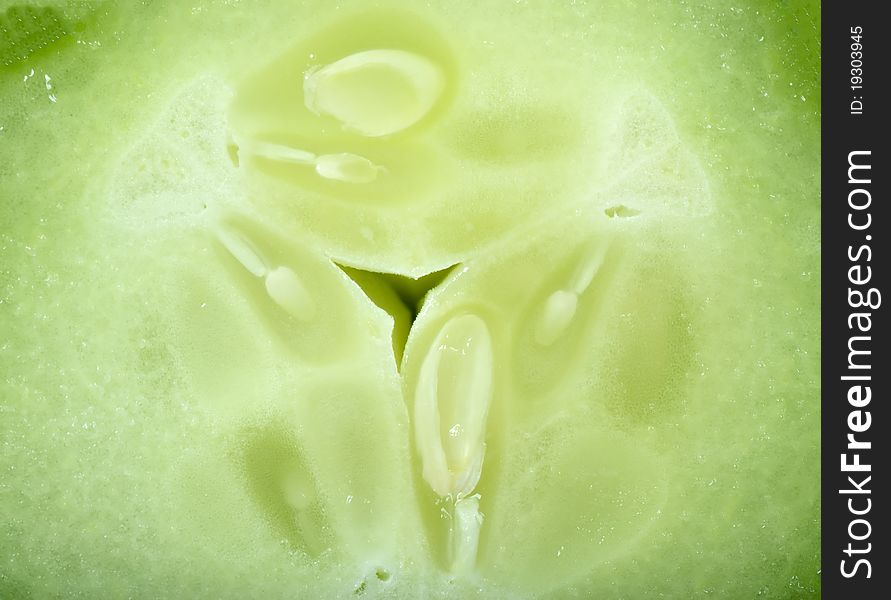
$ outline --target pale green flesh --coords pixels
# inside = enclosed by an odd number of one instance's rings
[[[814,33],[787,24],[817,22],[817,8],[798,4],[796,20],[765,7],[666,7],[649,16],[597,3],[504,10],[504,3],[438,3],[414,10],[269,2],[262,6],[141,9],[109,5],[76,32],[81,13],[53,17],[72,31],[54,54],[51,39],[31,55],[17,46],[0,75],[0,364],[1,456],[0,597],[64,594],[190,597],[815,597],[818,591],[818,288],[817,120]],[[368,111],[350,99],[387,97],[387,111]],[[172,41],[154,51],[132,23]]]

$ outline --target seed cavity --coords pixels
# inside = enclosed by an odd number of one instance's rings
[[[256,277],[263,278],[266,292],[277,305],[294,318],[304,322],[312,320],[316,312],[315,303],[309,290],[299,275],[292,269],[286,266],[271,267],[254,245],[239,232],[221,226],[216,232],[217,238],[227,251],[250,273]]]
[[[291,164],[314,167],[316,173],[322,178],[352,183],[369,183],[375,181],[380,173],[386,170],[381,166],[377,165],[365,157],[351,153],[338,153],[318,155],[311,152],[282,144],[260,141],[246,142],[242,141],[238,146],[238,153],[242,152],[269,160]]]
[[[576,311],[579,298],[577,294],[563,290],[558,290],[551,294],[545,302],[544,308],[535,330],[535,341],[542,346],[550,346],[560,337],[572,321]]]
[[[255,276],[260,277],[265,276],[269,270],[265,262],[255,247],[240,234],[230,229],[224,228],[219,228],[216,233],[217,239],[236,260],[249,272]]]
[[[313,557],[320,555],[330,544],[330,527],[322,507],[322,503],[315,477],[292,431],[275,424],[259,428],[249,428],[242,432],[235,448],[237,460],[247,486],[247,490],[277,539],[283,539],[294,549]]]
[[[265,278],[265,288],[271,299],[290,315],[301,321],[309,321],[314,317],[316,308],[311,295],[301,279],[291,268],[280,266],[269,271]]]
[[[438,333],[422,362],[415,395],[414,421],[416,442],[421,459],[423,478],[438,495],[451,505],[451,511],[442,507],[448,528],[448,558],[451,571],[455,573],[469,572],[475,564],[482,518],[479,508],[480,494],[471,495],[480,478],[486,446],[485,439],[487,417],[492,398],[493,380],[493,350],[491,337],[485,322],[476,315],[466,314],[450,319]]]
[[[432,108],[445,88],[445,79],[442,69],[427,58],[407,51],[390,49],[377,49],[355,53],[318,69],[307,72],[304,77],[304,102],[307,108],[316,114],[331,116],[341,122],[344,128],[367,137],[385,136],[407,129],[422,119]]]
[[[485,322],[476,315],[468,314],[453,318],[444,325],[423,360],[416,391],[414,412],[416,441],[421,459],[424,479],[440,497],[460,498],[470,494],[478,482],[485,452],[485,427],[492,395],[493,349],[490,335]]]
[[[315,170],[323,178],[354,183],[370,183],[376,180],[383,167],[376,165],[368,159],[358,155],[349,153],[319,155],[315,160]]]
[[[316,155],[310,152],[281,144],[262,141],[250,141],[240,140],[238,144],[240,153],[243,152],[271,160],[293,164],[304,165],[315,165]]]
[[[577,311],[579,301],[581,296],[589,287],[604,263],[609,245],[608,241],[599,239],[591,242],[582,252],[582,256],[563,289],[559,289],[550,294],[542,306],[534,331],[535,340],[539,345],[547,347],[556,342],[566,331],[572,322]]]
[[[592,282],[603,265],[610,245],[609,239],[593,239],[583,250],[581,259],[578,261],[577,266],[569,282],[568,288],[579,296],[585,292]]]

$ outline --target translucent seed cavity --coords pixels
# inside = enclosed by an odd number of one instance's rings
[[[383,169],[366,158],[352,153],[341,153],[327,154],[318,156],[308,151],[281,144],[262,142],[241,143],[238,152],[244,152],[270,160],[292,164],[314,166],[316,173],[323,178],[354,183],[368,183],[374,181]]]
[[[485,323],[476,315],[465,315],[453,318],[444,325],[423,360],[416,390],[414,412],[416,441],[422,463],[423,477],[435,492],[442,497],[462,497],[468,495],[478,483],[485,452],[485,427],[492,394],[493,352],[491,338]]]
[[[249,143],[242,141],[238,142],[239,152],[246,152],[250,154],[268,159],[287,163],[305,165],[313,165],[316,160],[316,155],[310,152],[281,144],[259,141],[253,141]]]
[[[442,70],[427,58],[403,50],[379,49],[353,54],[304,75],[304,103],[313,113],[335,117],[347,129],[368,137],[384,136],[404,130],[422,119],[431,109],[443,91],[445,80]]]
[[[599,239],[591,242],[587,246],[569,283],[568,289],[572,290],[575,294],[580,295],[588,288],[602,266],[605,260],[609,245],[606,240]]]
[[[292,270],[286,267],[281,266],[272,270],[266,275],[265,286],[268,294],[280,307],[292,316],[301,321],[309,321],[315,316],[315,304],[308,290],[297,274]]]
[[[369,183],[375,181],[382,168],[376,165],[369,160],[361,156],[349,153],[337,153],[318,156],[315,161],[315,170],[323,178],[353,183]]]
[[[581,257],[563,289],[555,290],[543,304],[535,327],[534,336],[536,342],[542,346],[550,346],[567,330],[576,313],[580,297],[589,287],[604,263],[609,246],[606,240],[599,239],[591,242],[583,249]]]
[[[228,229],[221,228],[216,231],[217,238],[230,254],[248,271],[255,276],[260,277],[266,275],[268,269],[264,261],[253,245],[240,234]]]
[[[579,297],[574,293],[563,290],[558,290],[550,295],[546,301],[538,323],[535,330],[535,341],[542,346],[550,346],[562,335],[572,321],[576,311]]]

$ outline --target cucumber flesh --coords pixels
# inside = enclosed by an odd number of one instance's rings
[[[583,2],[536,6],[457,1],[400,6],[270,0],[263,3],[104,3],[88,8],[15,4],[1,15],[27,14],[0,50],[0,363],[2,457],[0,596],[481,597],[816,597],[819,592],[819,497],[818,451],[819,259],[817,42],[813,2],[742,8],[728,1],[633,6]]]

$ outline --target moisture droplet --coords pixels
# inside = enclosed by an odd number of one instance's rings
[[[444,89],[445,79],[442,70],[427,58],[403,50],[377,49],[353,54],[306,74],[304,80],[304,103],[313,113],[331,116],[343,123],[344,127],[364,136],[373,137],[388,135],[408,128],[423,118],[432,108]]]

